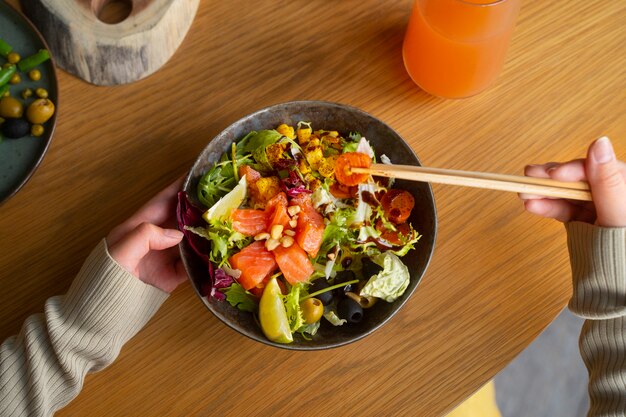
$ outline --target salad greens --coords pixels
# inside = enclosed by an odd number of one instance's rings
[[[407,191],[391,189],[390,181],[380,181],[368,176],[365,181],[355,185],[341,182],[338,162],[356,156],[375,161],[376,155],[368,140],[355,131],[345,136],[330,130],[313,130],[311,123],[299,122],[296,128],[284,124],[270,130],[252,131],[239,140],[212,165],[197,183],[197,199],[205,206],[201,221],[196,208],[187,200],[179,202],[179,222],[194,249],[208,265],[210,290],[204,291],[206,296],[224,300],[236,308],[258,315],[262,330],[270,340],[280,343],[291,343],[296,332],[308,340],[317,333],[323,321],[332,326],[350,325],[359,321],[376,299],[393,302],[404,293],[410,282],[409,270],[400,258],[414,248],[421,235],[406,221],[413,207],[413,198]],[[389,158],[381,154],[380,161],[390,163]]]

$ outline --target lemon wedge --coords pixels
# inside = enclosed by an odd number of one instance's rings
[[[203,214],[203,218],[208,222],[211,220],[221,220],[229,217],[232,210],[236,209],[245,201],[247,194],[247,185],[246,176],[243,176],[235,187],[227,194],[219,200],[209,209]]]
[[[280,288],[275,277],[270,279],[265,288],[259,304],[259,319],[263,333],[271,341],[279,343],[291,343],[293,339],[288,320]]]

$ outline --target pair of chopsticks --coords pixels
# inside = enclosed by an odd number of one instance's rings
[[[383,164],[374,164],[369,168],[352,167],[351,171],[355,173],[364,173],[376,176],[452,185],[513,192],[565,199],[588,201],[592,200],[588,182],[566,182],[549,179],[481,172],[475,172],[415,166]]]

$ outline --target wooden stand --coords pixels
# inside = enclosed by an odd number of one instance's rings
[[[49,45],[58,66],[88,82],[98,85],[113,85],[130,83],[152,74],[168,61],[183,40],[195,16],[200,0],[21,0],[22,8],[24,12],[41,32]],[[119,23],[110,24],[102,21],[98,18],[105,7],[112,6],[109,2],[125,5],[130,13],[126,16],[122,16]]]

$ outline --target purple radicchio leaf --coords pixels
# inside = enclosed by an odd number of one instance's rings
[[[219,290],[219,289],[228,287],[235,282],[233,278],[227,274],[220,268],[214,269],[213,281],[213,285],[210,291],[211,296],[219,300],[225,300],[226,298],[225,294]]]
[[[289,176],[281,180],[281,187],[285,192],[288,196],[292,198],[300,194],[310,194],[313,192],[311,190],[307,189],[304,183],[300,178],[294,171],[290,171]]]
[[[186,192],[182,191],[178,193],[177,219],[179,230],[183,233],[188,244],[200,259],[207,267],[209,275],[209,279],[200,286],[201,295],[207,296],[211,291],[214,274],[214,268],[207,255],[210,251],[210,242],[195,234],[185,229],[185,226],[194,227],[204,227],[206,224],[202,217],[202,210],[191,203],[187,196]]]

